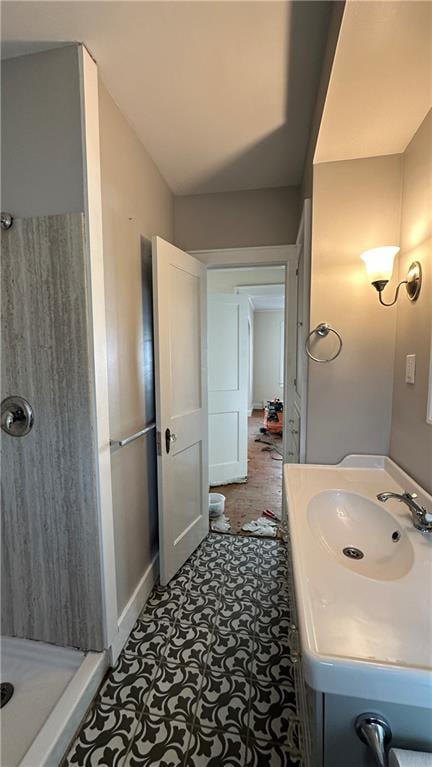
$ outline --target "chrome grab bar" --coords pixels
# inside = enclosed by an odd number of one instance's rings
[[[118,440],[110,440],[110,447],[123,447],[131,443],[137,439],[143,436],[151,431],[156,428],[156,423],[154,422],[149,425],[143,429],[125,438]]]

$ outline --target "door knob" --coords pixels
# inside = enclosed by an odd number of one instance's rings
[[[33,409],[27,400],[17,395],[6,397],[1,403],[1,427],[4,432],[13,437],[22,437],[28,434],[32,429],[34,421]]]
[[[165,432],[165,439],[166,451],[168,455],[170,451],[171,444],[176,442],[177,440],[177,436],[175,433],[171,433],[170,429],[168,427]]]

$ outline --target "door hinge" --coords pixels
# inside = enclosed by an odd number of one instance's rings
[[[161,434],[161,433],[158,429],[156,432],[156,443],[157,455],[160,456],[162,455]]]
[[[300,275],[299,274],[299,270],[300,269],[296,268],[296,276]]]
[[[293,383],[295,388],[297,385],[297,380],[295,377]]]

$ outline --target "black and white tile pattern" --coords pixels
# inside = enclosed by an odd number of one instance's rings
[[[118,662],[108,675],[99,695],[65,761],[64,767],[224,767],[302,767],[302,728],[297,709],[296,680],[296,662],[297,636],[291,624],[288,597],[288,563],[286,547],[279,541],[210,534],[168,587],[156,587],[135,626]]]

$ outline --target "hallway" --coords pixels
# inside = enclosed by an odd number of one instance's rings
[[[282,450],[282,438],[274,435],[270,438],[260,434],[260,429],[263,425],[263,410],[254,410],[252,414],[248,419],[248,479],[246,483],[240,483],[221,486],[211,488],[211,492],[221,493],[226,496],[225,509],[225,514],[229,519],[231,526],[229,533],[237,535],[242,533],[241,529],[244,524],[260,517],[264,509],[271,509],[276,515],[281,515],[282,503],[282,462],[278,453],[274,451],[270,452],[262,449],[267,446],[254,440],[260,435],[267,442],[271,440]]]
[[[210,534],[168,586],[155,588],[129,639],[115,668],[111,671],[66,760],[64,767],[93,767],[97,765],[125,767],[301,767],[302,731],[296,705],[296,664],[291,659],[290,614],[288,600],[288,574],[287,549],[281,542]]]

